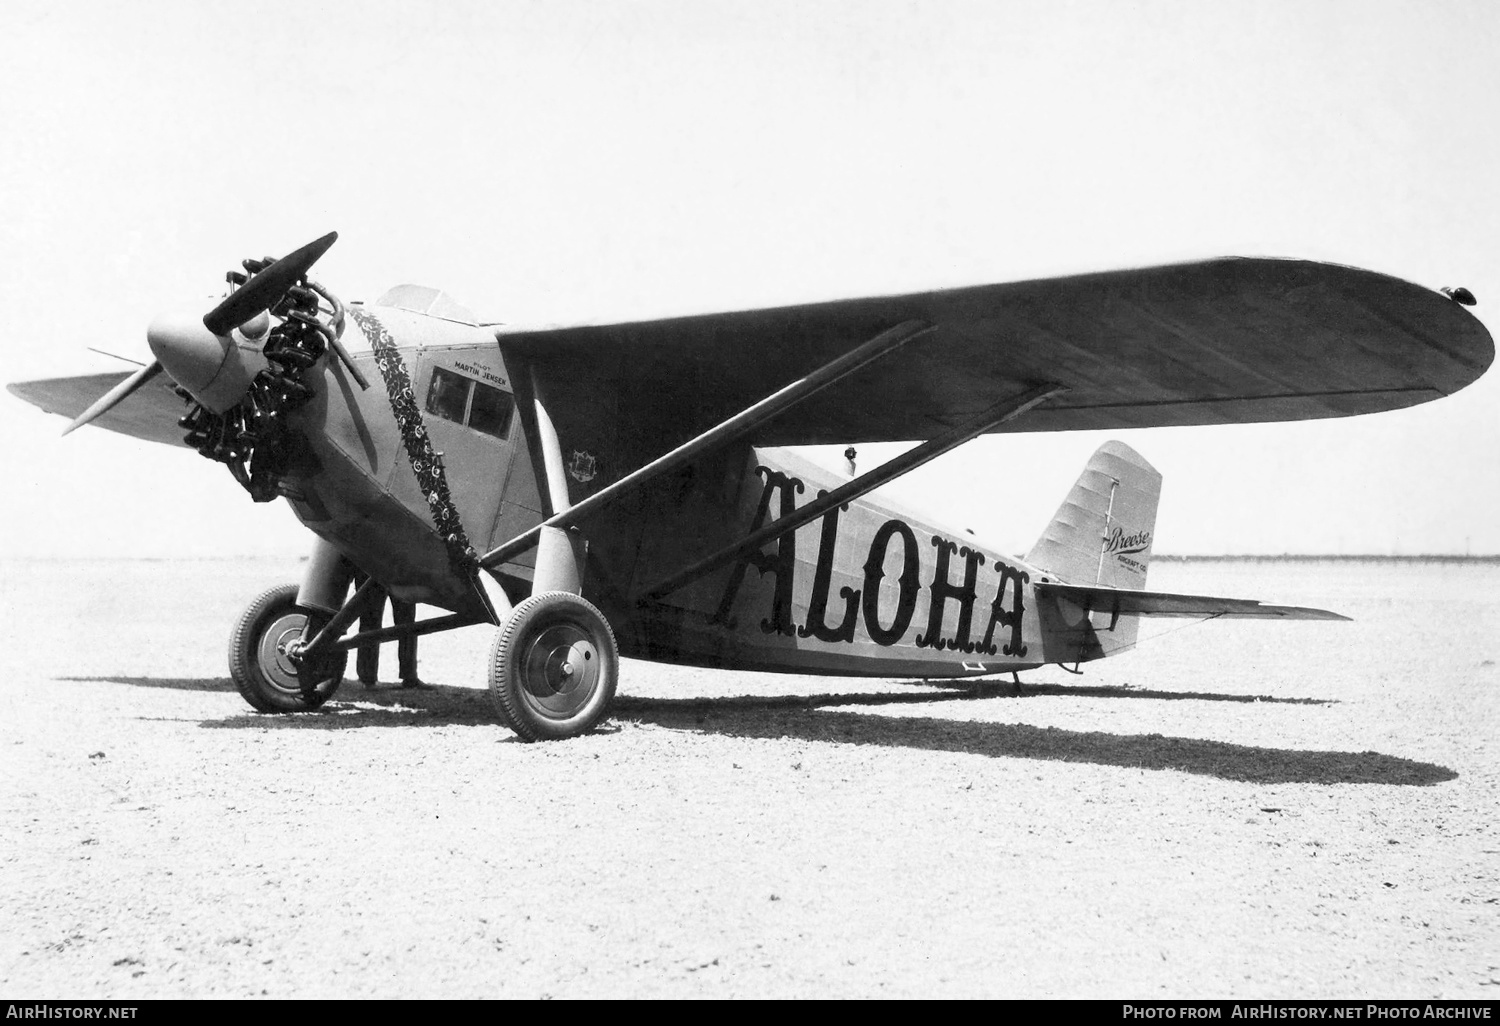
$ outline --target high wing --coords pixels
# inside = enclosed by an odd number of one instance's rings
[[[496,333],[507,360],[531,364],[533,381],[563,401],[549,404],[569,444],[638,463],[720,421],[898,324],[917,319],[935,329],[756,429],[756,444],[849,443],[927,439],[1006,398],[1047,382],[1069,390],[993,431],[1050,431],[1291,420],[1352,415],[1414,405],[1458,390],[1479,376],[1493,359],[1494,345],[1484,326],[1459,304],[1432,290],[1375,272],[1309,261],[1227,258],[1205,262],[929,292],[620,324],[534,329],[502,328]],[[184,410],[165,376],[132,394],[95,422],[100,426],[165,444],[183,444],[176,422]],[[48,411],[74,417],[125,376],[98,374],[9,385],[10,391]]]
[[[146,440],[185,447],[184,432],[177,423],[186,411],[182,399],[178,397],[169,378],[161,376],[145,385],[91,423],[98,426]],[[11,393],[49,413],[60,414],[69,418],[76,417],[112,388],[130,375],[126,373],[94,374],[17,383],[6,386]]]
[[[1330,611],[1305,607],[1267,605],[1254,600],[1142,591],[1094,586],[1039,583],[1035,587],[1040,597],[1056,596],[1091,612],[1119,615],[1207,618],[1317,620],[1347,621],[1351,618]]]
[[[843,443],[925,439],[1032,385],[1055,382],[1070,390],[994,431],[1051,431],[1292,420],[1344,416],[1410,406],[1451,393],[1477,378],[1494,358],[1491,335],[1466,309],[1438,292],[1378,273],[1325,263],[1280,259],[1224,258],[1204,262],[912,294],[632,323],[537,330],[501,328],[497,334],[506,356],[526,358],[539,387],[565,401],[552,403],[561,433],[582,447],[651,453],[729,416],[897,324],[914,319],[936,325],[933,330],[763,425],[752,439],[759,444]],[[634,437],[604,439],[609,424]]]

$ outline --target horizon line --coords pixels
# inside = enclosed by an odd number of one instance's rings
[[[1500,553],[1421,553],[1399,554],[1363,553],[1242,553],[1236,554],[1158,553],[1152,556],[1153,560],[1165,562],[1216,561],[1224,562],[1287,561],[1407,562],[1471,562],[1500,563]],[[80,560],[95,561],[173,562],[247,560],[292,560],[306,562],[308,555],[251,553],[231,554],[168,556],[151,555],[139,556],[70,554],[36,555],[28,554],[0,554],[0,560],[49,561]]]

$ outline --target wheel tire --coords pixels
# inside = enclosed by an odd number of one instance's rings
[[[497,632],[492,651],[489,681],[492,700],[499,716],[525,741],[556,740],[575,737],[593,728],[605,715],[615,692],[620,659],[613,631],[598,609],[577,595],[564,592],[549,592],[532,596],[516,606]]]
[[[347,651],[339,650],[319,660],[316,666],[297,666],[285,657],[282,651],[286,642],[302,636],[310,615],[309,611],[296,605],[298,585],[281,585],[264,592],[247,607],[232,633],[229,648],[230,675],[243,698],[254,708],[263,712],[301,712],[316,709],[332,697],[341,683],[347,659]]]

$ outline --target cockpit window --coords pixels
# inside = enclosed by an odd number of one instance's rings
[[[376,299],[372,305],[392,307],[424,315],[471,325],[479,325],[475,315],[439,290],[425,286],[406,284],[393,287]]]
[[[469,398],[468,391],[472,380],[440,368],[434,368],[429,388],[426,404],[427,411],[461,424],[465,423],[465,415]]]
[[[426,402],[428,412],[498,438],[504,438],[508,432],[514,406],[512,397],[499,389],[439,367],[434,366]]]
[[[510,396],[498,389],[475,381],[475,388],[469,415],[469,426],[482,432],[501,438],[507,435],[513,408],[513,402]]]

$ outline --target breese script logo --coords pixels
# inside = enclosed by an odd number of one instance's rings
[[[1116,527],[1103,540],[1103,553],[1124,555],[1139,553],[1150,547],[1152,535],[1150,531],[1141,531],[1126,535],[1122,528]]]

